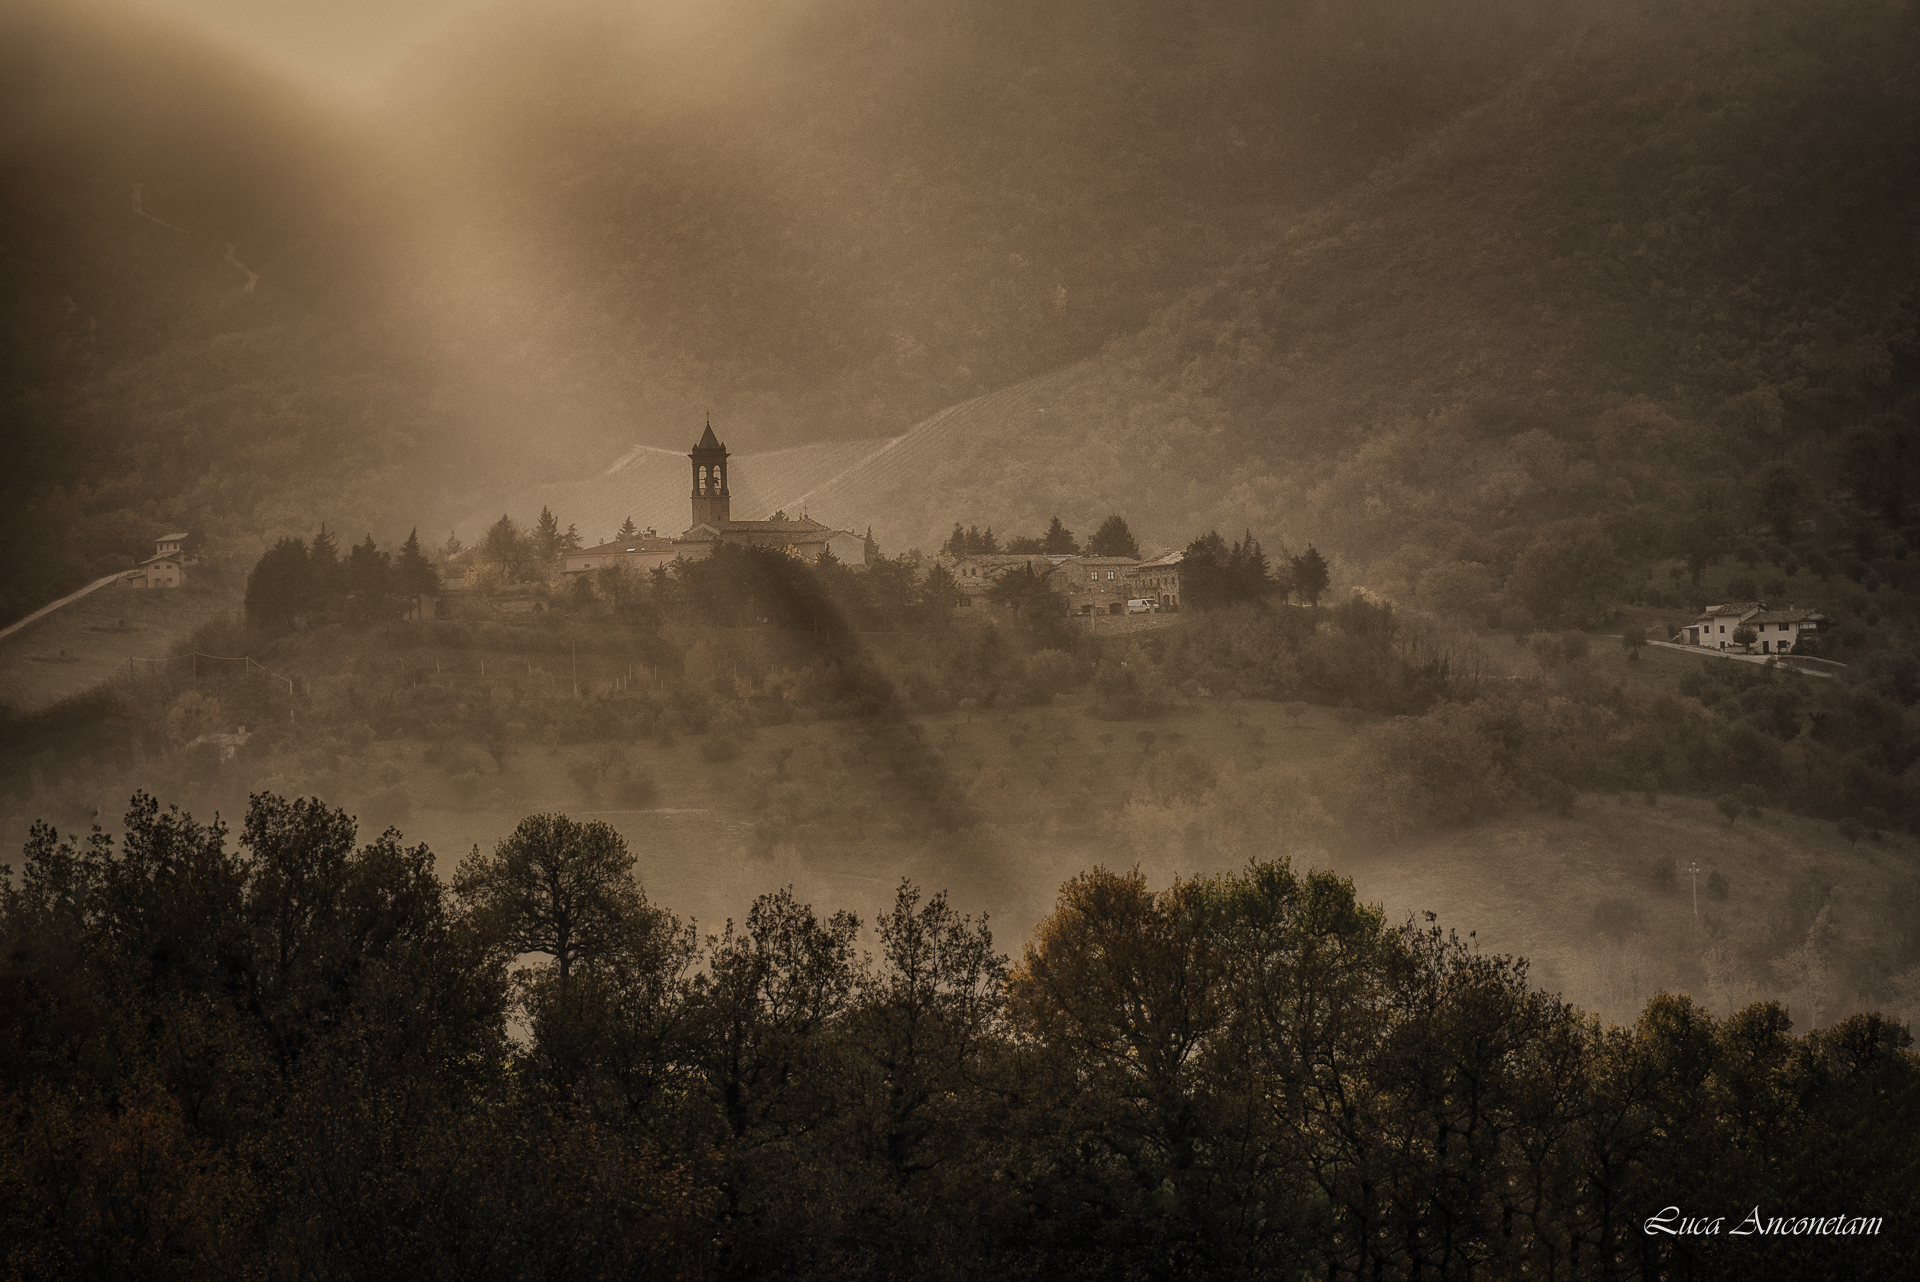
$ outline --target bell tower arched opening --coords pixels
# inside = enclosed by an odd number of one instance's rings
[[[728,452],[713,432],[709,421],[702,436],[688,456],[692,466],[691,525],[696,526],[704,524],[722,528],[730,519],[730,494],[728,486]]]

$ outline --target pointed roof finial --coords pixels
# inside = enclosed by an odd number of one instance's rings
[[[702,451],[723,450],[724,446],[719,442],[712,429],[709,411],[705,423],[705,429],[701,438],[695,448]]]

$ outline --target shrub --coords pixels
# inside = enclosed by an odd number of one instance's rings
[[[1674,857],[1670,855],[1660,855],[1652,857],[1647,863],[1644,870],[1647,883],[1656,890],[1665,892],[1673,889],[1677,883],[1677,866]]]
[[[1729,884],[1725,876],[1718,871],[1712,871],[1707,878],[1707,890],[1710,898],[1720,901],[1725,901],[1729,894]]]

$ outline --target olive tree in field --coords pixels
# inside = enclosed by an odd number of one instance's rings
[[[553,957],[562,984],[578,962],[597,960],[620,950],[626,944],[633,922],[647,912],[646,900],[633,874],[634,859],[619,834],[604,822],[579,823],[559,813],[528,816],[491,854],[482,854],[477,846],[456,871],[453,887],[504,947],[516,953],[541,952]]]

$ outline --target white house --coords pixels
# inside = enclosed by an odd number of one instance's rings
[[[163,535],[156,538],[156,554],[140,563],[137,568],[122,575],[113,585],[117,588],[170,588],[180,586],[184,581],[184,568],[193,561],[184,548],[189,535],[183,531]]]
[[[1782,654],[1791,653],[1802,639],[1816,634],[1827,617],[1815,611],[1791,608],[1773,610],[1763,602],[1735,602],[1710,606],[1673,639],[1677,642],[1717,650],[1735,650],[1746,653]],[[1753,630],[1756,639],[1750,644],[1742,645],[1733,638],[1743,628]]]

